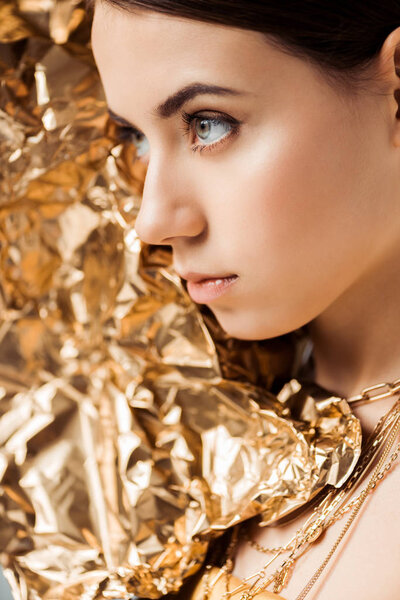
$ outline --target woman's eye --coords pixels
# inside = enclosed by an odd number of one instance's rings
[[[200,140],[206,143],[213,143],[219,139],[228,132],[230,131],[231,127],[229,124],[221,120],[213,118],[207,118],[197,117],[193,119],[194,126],[194,130],[196,134]]]
[[[201,144],[196,144],[192,147],[192,151],[202,151],[211,149],[224,142],[233,135],[238,133],[240,122],[230,117],[219,118],[202,115],[195,115],[184,112],[182,116],[185,124],[184,128],[186,136],[192,129],[196,138],[200,140]]]
[[[200,143],[195,144],[192,142],[191,148],[192,152],[209,150],[228,140],[233,135],[238,133],[240,122],[228,116],[222,118],[210,117],[205,115],[191,114],[183,112],[182,117],[184,124],[184,135],[188,135],[191,131],[196,141],[200,140]],[[149,145],[146,137],[144,134],[132,127],[119,125],[117,132],[118,141],[133,143],[137,150],[137,157],[140,158],[147,154],[149,150]]]
[[[149,150],[149,145],[146,137],[142,133],[131,127],[127,126],[119,126],[117,133],[118,140],[122,142],[126,142],[133,143],[138,151],[136,155],[139,159],[146,154]]]

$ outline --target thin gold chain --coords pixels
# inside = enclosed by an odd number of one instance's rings
[[[378,476],[400,431],[400,417],[399,415],[390,435],[387,445],[384,450],[376,468],[373,473],[367,486],[360,495],[358,501],[355,505],[351,514],[331,549],[320,566],[297,597],[295,600],[304,600],[320,576],[338,547],[360,510],[373,486],[376,482]]]
[[[333,495],[333,499],[328,506],[332,510],[341,503],[346,493],[354,486],[355,482],[359,480],[361,474],[370,463],[373,457],[376,446],[381,445],[388,430],[392,425],[394,420],[397,416],[396,403],[389,412],[381,417],[376,425],[372,434],[363,451],[363,458],[359,462],[351,476],[343,487],[339,490],[335,488],[330,491],[319,504],[314,509],[312,513],[303,526],[296,533],[293,539],[284,546],[273,548],[267,548],[260,545],[253,540],[250,540],[249,535],[245,535],[250,544],[258,550],[265,553],[277,553],[291,548],[301,532],[310,520],[317,515],[323,515],[324,508]]]
[[[338,493],[338,498],[334,498],[324,509],[326,498],[316,508],[303,527],[303,537],[298,540],[302,530],[297,531],[292,541],[286,545],[290,548],[296,545],[292,553],[271,576],[267,577],[265,570],[277,557],[280,549],[276,547],[277,553],[260,571],[245,579],[244,582],[257,577],[256,581],[245,593],[240,600],[247,600],[253,597],[274,582],[274,592],[280,592],[286,584],[291,574],[295,561],[317,539],[324,529],[345,514],[351,507],[347,505],[342,510],[341,514],[335,512],[334,518],[329,521],[324,528],[322,525],[332,509],[341,504],[345,494],[365,473],[377,452],[376,448],[380,449],[390,434],[393,424],[398,422],[400,407],[400,399],[394,405],[389,412],[381,417],[372,434],[363,454],[363,459],[342,490],[333,490],[333,494]],[[378,478],[380,481],[390,469],[389,464],[383,470],[379,469]],[[389,460],[390,466],[398,456],[400,449],[400,444]],[[314,514],[320,519],[308,526]],[[354,505],[364,494],[360,494],[357,498],[351,501]],[[243,584],[231,592],[235,593],[243,589]],[[371,484],[372,490],[376,485],[375,479]],[[295,541],[299,541],[297,548]],[[332,495],[328,493],[328,497]]]
[[[275,581],[274,592],[280,592],[286,584],[290,576],[295,561],[319,536],[326,527],[330,525],[333,521],[329,522],[325,527],[321,527],[325,514],[325,510],[321,510],[321,521],[315,524],[311,523],[311,527],[306,527],[311,517],[306,521],[304,537],[299,546],[281,565],[272,575],[267,578],[265,571],[266,567],[276,558],[276,556],[258,572],[247,578],[245,581],[257,577],[259,577],[250,588],[253,592],[253,596],[267,587]],[[398,418],[400,421],[400,401],[398,401],[389,413],[396,407],[395,416],[396,416],[395,423],[398,423]],[[393,465],[397,452],[397,457],[400,450],[400,443],[388,462]],[[380,460],[378,477],[383,478],[387,473],[389,468],[380,469],[381,462]],[[240,591],[243,586],[239,586],[234,592]],[[347,512],[347,505],[343,511],[343,513]],[[370,482],[371,486],[375,483],[375,480]],[[392,426],[394,419],[390,419]],[[298,531],[294,539],[299,535]],[[393,417],[393,413],[389,416]]]
[[[392,467],[394,462],[396,461],[399,456],[400,452],[400,443],[399,443],[390,458],[387,465],[380,472],[377,476],[376,481],[372,482],[371,487],[369,494],[375,489],[377,485],[381,482]],[[329,521],[329,525],[337,521],[356,504],[361,495],[361,494],[351,501],[344,507],[341,509],[333,516],[331,521]]]
[[[296,534],[286,545],[275,548],[267,548],[252,540],[246,534],[246,539],[253,547],[262,552],[275,555],[257,572],[247,578],[233,590],[229,590],[230,579],[233,571],[233,556],[240,530],[240,525],[235,527],[226,555],[226,561],[221,570],[226,575],[224,599],[243,590],[248,580],[257,578],[251,586],[244,590],[240,600],[249,600],[273,583],[275,592],[280,592],[287,583],[297,559],[319,536],[326,528],[344,516],[349,510],[353,510],[330,552],[295,600],[303,600],[320,576],[359,512],[367,497],[387,474],[400,453],[400,443],[390,457],[388,463],[383,467],[395,440],[400,431],[400,398],[389,411],[380,418],[364,449],[361,460],[343,488],[330,490]],[[394,382],[378,384],[364,389],[359,395],[351,397],[346,401],[353,406],[392,396],[400,392],[400,378]],[[343,507],[335,510],[343,501],[345,496],[355,483],[362,479],[374,458],[383,445],[384,450],[366,488],[355,498],[350,501]],[[266,569],[279,555],[287,551],[292,551],[289,556],[272,575],[267,576]],[[209,574],[212,565],[206,565],[203,600],[208,600],[210,595]]]
[[[332,519],[328,522],[325,520],[333,508],[341,504],[336,497],[328,505],[325,498],[314,511],[312,515],[308,518],[303,526],[303,536],[301,537],[301,528],[295,535],[292,542],[296,542],[299,538],[299,542],[289,557],[275,572],[272,576],[262,582],[265,575],[265,569],[268,565],[264,565],[263,569],[246,580],[258,576],[252,587],[256,586],[258,592],[265,588],[271,583],[275,581],[274,591],[280,592],[290,577],[290,571],[287,567],[293,567],[294,561],[309,548],[312,543],[317,539],[322,532],[337,519]],[[398,406],[400,409],[400,402],[399,400],[387,415],[390,425],[393,425],[393,416],[399,417]],[[363,460],[364,466],[363,470],[359,465],[358,475],[362,474],[369,465],[372,460],[368,452],[366,464]],[[400,449],[400,444],[389,461],[393,463],[396,455]],[[384,433],[385,429],[381,432],[382,418],[376,428],[380,434]],[[338,518],[347,512],[348,506],[346,505],[342,511],[342,515],[337,515]],[[383,477],[389,471],[385,469],[378,474]],[[340,489],[339,499],[343,500],[344,493]],[[353,484],[360,478],[356,476],[350,479],[354,479]],[[371,448],[377,447],[375,443],[370,443]],[[312,518],[317,514],[317,519],[313,523]],[[381,439],[381,434],[374,442]],[[278,555],[271,559],[270,564]],[[398,409],[393,412],[394,408]],[[323,504],[327,504],[326,508]]]
[[[245,581],[258,575],[257,581],[241,596],[240,600],[248,600],[253,597],[266,588],[272,583],[274,583],[274,592],[280,592],[286,584],[289,578],[295,562],[299,555],[294,557],[290,556],[272,575],[267,578],[265,570],[274,559],[265,565],[259,572],[247,577]],[[388,461],[389,462],[378,474],[374,479],[371,478],[368,490],[365,489],[356,499],[360,501],[362,498],[362,503],[376,485],[378,480],[382,480],[389,470],[391,465],[398,456],[400,451],[400,443]],[[350,506],[346,506],[341,515],[329,522],[329,526],[349,510]],[[243,583],[233,590],[231,594],[239,592],[242,590],[245,584]],[[313,540],[309,538],[306,541],[310,543],[316,539],[322,531],[322,527],[320,531],[316,530],[316,534]],[[336,549],[347,530],[346,530],[325,563],[325,567],[328,562],[330,557]],[[320,571],[315,581],[311,584],[310,589],[323,570],[324,566]],[[398,425],[400,430],[400,416]],[[351,505],[354,506],[354,500]],[[391,450],[389,446],[388,452]]]
[[[292,550],[301,531],[300,528],[296,533],[293,539],[288,542],[285,546],[271,547],[266,547],[260,544],[251,538],[249,533],[245,532],[243,536],[247,543],[258,551],[266,554],[283,553],[287,551]],[[373,484],[371,492],[373,491],[378,483],[385,477],[400,454],[400,443],[399,443],[392,455],[388,463],[377,476],[377,481]],[[355,505],[361,494],[361,493],[353,499],[347,504],[336,512],[327,523],[328,526],[337,521]],[[309,518],[310,519],[320,512],[321,514],[320,506],[317,506]],[[354,473],[352,479],[358,479],[357,475],[362,470],[360,469]],[[332,503],[332,508],[337,505],[343,496],[343,493],[342,496],[337,498],[335,505]],[[348,488],[352,487],[352,481],[349,479]],[[369,459],[371,453],[365,455],[364,459]],[[382,441],[382,436],[378,436],[378,440]],[[377,445],[375,443],[371,445],[371,449]]]
[[[262,553],[268,554],[281,553],[292,549],[293,543],[292,539],[286,546],[270,547],[266,547],[260,544],[256,541],[251,538],[249,533],[246,532],[243,537],[251,547]]]
[[[226,551],[226,557],[225,564],[221,567],[220,572],[225,574],[225,591],[221,598],[228,598],[231,594],[229,587],[230,579],[234,564],[232,559],[233,557],[233,553],[237,545],[239,532],[239,528],[235,527],[233,530],[231,538]],[[211,590],[210,579],[212,564],[210,563],[205,566],[206,573],[203,577],[203,600],[209,600]]]

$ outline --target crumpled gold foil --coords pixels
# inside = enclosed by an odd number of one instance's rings
[[[107,117],[105,101],[90,50],[90,20],[79,0],[3,0],[0,4],[0,146],[1,150],[0,211],[1,310],[0,345],[0,559],[16,600],[84,600],[130,598],[133,594],[153,599],[175,590],[201,566],[210,540],[237,522],[261,513],[265,525],[303,505],[327,484],[340,485],[349,476],[360,453],[361,427],[344,400],[294,378],[303,339],[299,332],[258,343],[229,339],[206,308],[194,305],[171,266],[171,255],[167,248],[142,246],[133,230],[145,173],[132,147],[119,145]],[[277,396],[270,391],[278,383]]]

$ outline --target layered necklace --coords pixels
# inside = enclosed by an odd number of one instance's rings
[[[224,563],[211,582],[210,574],[213,567],[213,561],[206,565],[203,580],[203,600],[209,600],[214,586],[221,577],[225,577],[225,591],[220,600],[228,600],[232,595],[242,594],[237,600],[249,600],[265,590],[280,593],[287,584],[299,558],[317,541],[325,530],[346,515],[348,516],[337,538],[322,562],[294,600],[304,600],[326,568],[369,496],[392,468],[400,453],[400,443],[395,444],[400,432],[400,397],[385,415],[379,420],[362,450],[360,457],[352,474],[340,488],[330,486],[310,515],[294,535],[284,546],[273,548],[264,547],[252,539],[247,532],[249,526],[246,522],[235,526],[232,530],[231,538],[225,553]],[[241,539],[260,552],[268,555],[268,559],[261,569],[242,580],[241,584],[231,589],[231,579],[234,566],[234,557]],[[347,399],[347,403],[353,407],[371,403],[381,399],[400,394],[400,379],[390,383],[381,383],[364,389],[360,394]],[[353,495],[353,489],[364,480],[373,467],[372,473],[366,485],[358,495]],[[281,564],[274,567],[279,559]]]

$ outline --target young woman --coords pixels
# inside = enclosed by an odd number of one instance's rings
[[[95,0],[92,45],[111,114],[137,146],[137,155],[147,168],[141,207],[135,226],[143,242],[172,246],[175,271],[185,280],[193,301],[208,305],[227,333],[242,340],[267,339],[306,326],[312,343],[311,372],[315,383],[347,399],[368,387],[400,378],[400,1],[396,0],[245,0]],[[298,561],[285,586],[276,587],[289,600],[296,598],[386,600],[399,599],[400,523],[399,517],[400,471],[387,469],[384,483],[370,487],[373,492],[351,531],[314,587],[301,591],[340,538],[345,519],[336,519]],[[253,542],[237,542],[230,590],[266,564],[268,548],[283,548],[304,522],[305,513],[287,523],[251,530]],[[353,408],[367,436],[396,403],[396,388],[389,385],[389,392]],[[212,570],[206,583],[192,591],[194,598],[222,598],[227,589]],[[276,598],[273,592],[261,591],[256,598]],[[253,598],[240,590],[231,598]]]

